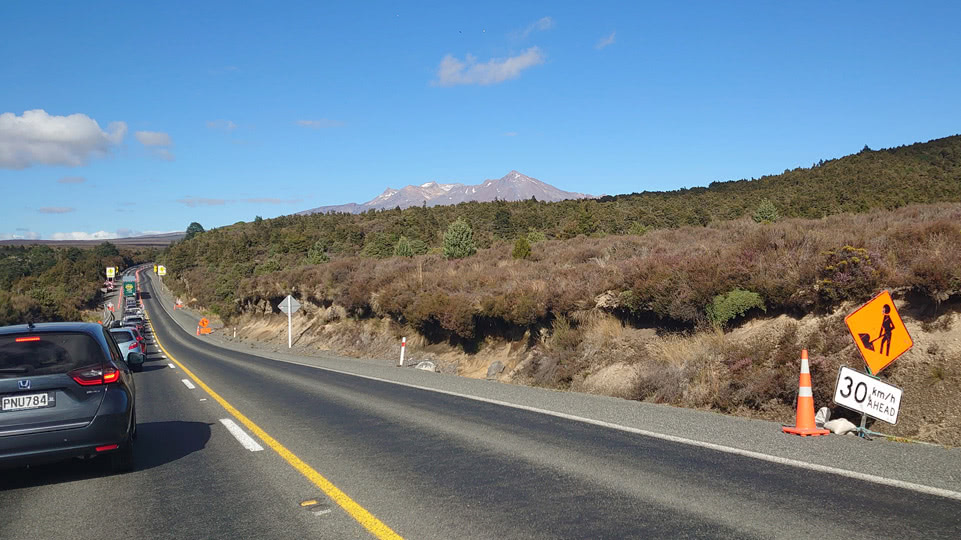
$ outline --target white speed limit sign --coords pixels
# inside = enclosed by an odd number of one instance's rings
[[[896,424],[902,396],[902,390],[894,386],[887,384],[868,375],[847,367],[840,367],[834,398],[834,403],[891,424]]]

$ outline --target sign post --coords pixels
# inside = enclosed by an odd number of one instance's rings
[[[863,413],[857,434],[867,439],[869,434],[877,434],[865,428],[867,415],[895,424],[902,397],[901,389],[880,381],[876,375],[913,346],[913,341],[897,311],[889,292],[885,290],[847,316],[844,320],[865,363],[865,374],[860,374],[849,368],[842,367],[839,373],[834,400],[836,404]]]
[[[289,295],[277,306],[281,311],[287,314],[288,320],[288,348],[292,348],[292,314],[299,310],[302,305],[290,295]]]

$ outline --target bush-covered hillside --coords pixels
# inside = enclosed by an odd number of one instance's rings
[[[803,310],[857,296],[858,291],[882,283],[910,286],[936,299],[953,289],[952,272],[926,271],[910,260],[890,260],[889,251],[903,252],[902,236],[896,236],[891,245],[877,243],[878,231],[856,231],[848,221],[839,224],[840,230],[826,230],[816,243],[806,236],[809,230],[821,230],[817,222],[790,221],[788,226],[761,227],[741,238],[726,230],[790,218],[819,218],[840,213],[899,208],[912,203],[961,202],[961,135],[887,150],[869,151],[756,180],[715,183],[706,188],[615,196],[594,200],[545,203],[535,201],[478,203],[349,214],[290,216],[233,225],[201,233],[171,247],[162,258],[182,292],[225,317],[238,314],[252,290],[262,290],[263,283],[287,281],[291,273],[308,273],[314,278],[330,281],[329,290],[340,290],[352,283],[349,301],[331,292],[329,298],[347,302],[359,314],[376,311],[363,293],[374,292],[366,280],[382,268],[425,275],[431,268],[443,267],[460,291],[467,282],[472,296],[484,292],[498,298],[511,281],[465,281],[465,269],[493,276],[492,262],[519,267],[540,265],[532,279],[570,288],[581,304],[598,292],[596,268],[579,266],[588,259],[611,260],[603,249],[627,249],[613,260],[625,260],[623,272],[602,288],[617,291],[616,306],[632,315],[687,325],[700,321],[708,303],[739,288],[761,295],[760,300],[773,309]],[[469,224],[480,255],[450,263],[443,261],[445,231],[458,218]],[[473,316],[515,324],[531,318],[490,306],[471,311]],[[534,244],[531,263],[500,260],[518,240],[521,254],[525,243]],[[923,244],[930,240],[916,228],[926,224],[907,222],[890,225]],[[532,317],[549,318],[557,314],[553,305],[569,295],[550,293],[551,307],[531,308]],[[783,268],[804,247],[806,260],[823,267]],[[711,226],[662,232],[648,242],[636,239],[651,230]],[[387,308],[392,316],[417,319],[406,307]],[[633,239],[599,240],[608,235],[630,235]],[[540,298],[514,291],[521,302]],[[952,228],[938,217],[931,217],[939,228]],[[667,237],[677,244],[658,251]],[[317,287],[317,283],[300,281],[290,285]],[[824,267],[843,268],[833,277]],[[913,282],[904,282],[909,262]],[[399,253],[400,259],[376,263],[370,259],[391,259]],[[920,252],[920,261],[932,255]],[[781,233],[781,239],[764,237]]]
[[[75,247],[55,248],[45,245],[19,246],[0,246],[0,325],[47,321],[77,320],[81,319],[81,311],[95,308],[100,298],[100,288],[105,278],[104,273],[107,266],[127,267],[131,265],[152,260],[158,252],[153,249],[118,250],[112,243],[106,242],[87,250]]]

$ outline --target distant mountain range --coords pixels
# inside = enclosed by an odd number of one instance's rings
[[[409,185],[400,189],[387,188],[381,195],[367,202],[319,207],[299,212],[299,215],[334,212],[341,213],[360,213],[373,209],[378,210],[419,206],[426,203],[427,206],[452,205],[467,201],[488,202],[498,200],[510,201],[527,200],[534,196],[538,201],[552,202],[569,199],[592,198],[592,195],[563,191],[546,183],[514,171],[499,179],[486,181],[478,185],[452,184],[442,184],[430,182],[417,186]]]
[[[185,232],[175,232],[131,237],[91,240],[53,240],[31,239],[16,239],[0,241],[0,245],[27,245],[42,244],[57,247],[93,247],[108,242],[117,246],[128,247],[153,247],[162,248],[180,240],[185,236]]]

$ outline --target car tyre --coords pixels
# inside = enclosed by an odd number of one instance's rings
[[[110,455],[110,471],[114,474],[120,474],[132,471],[134,467],[134,460],[133,441],[131,440],[124,444],[115,452]]]

